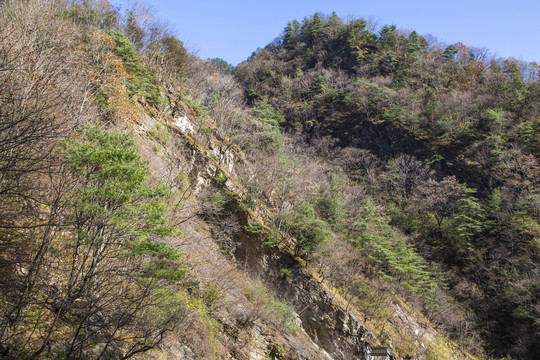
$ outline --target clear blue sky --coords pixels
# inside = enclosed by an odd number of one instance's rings
[[[306,16],[319,12],[330,14],[335,11],[342,20],[350,16],[356,18],[372,18],[382,25],[396,24],[397,28],[415,30],[422,35],[431,34],[441,42],[451,44],[460,41],[469,46],[488,48],[493,55],[506,58],[511,56],[524,61],[540,61],[540,0],[334,0],[232,0],[228,1],[210,0],[155,0],[146,2],[157,11],[158,15],[172,25],[178,37],[185,43],[186,47],[202,58],[220,57],[235,65],[244,60],[258,47],[263,47],[277,37],[289,21],[296,19],[300,21]],[[129,2],[127,0],[111,0],[116,4]]]

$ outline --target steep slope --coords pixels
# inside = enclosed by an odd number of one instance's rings
[[[179,135],[188,145],[191,154],[197,159],[188,170],[190,182],[199,184],[198,192],[204,192],[203,187],[219,186],[211,191],[213,198],[226,191],[222,205],[223,209],[209,208],[207,203],[201,214],[210,235],[205,238],[191,230],[188,238],[181,243],[186,252],[201,262],[201,272],[205,278],[218,281],[224,292],[227,315],[219,320],[225,325],[224,336],[249,331],[252,343],[263,348],[258,351],[249,347],[235,354],[255,358],[265,353],[271,357],[357,359],[365,358],[371,345],[380,341],[375,333],[359,320],[365,316],[345,300],[331,284],[324,281],[314,268],[295,256],[291,248],[297,240],[291,239],[278,245],[268,243],[269,238],[277,236],[266,224],[274,221],[272,211],[263,204],[250,208],[245,202],[250,192],[238,182],[234,158],[243,158],[234,152],[219,157],[219,149],[223,148],[221,141],[211,135],[203,146],[192,137],[201,136],[194,131],[196,121],[183,114],[179,120],[170,119],[168,125],[173,137]],[[388,340],[400,342],[405,348],[405,337],[410,343],[407,349],[398,349],[404,357],[404,350],[413,353],[424,353],[426,348],[433,347],[433,356],[446,356],[450,358],[470,358],[429,326],[426,319],[415,313],[404,303],[396,303],[393,318],[397,325],[390,327],[402,333]],[[289,327],[278,329],[279,334],[269,335],[273,332],[261,324],[256,324],[266,335],[261,343],[261,331],[245,330],[245,319],[240,323],[231,323],[231,314],[242,313],[258,323],[261,310],[255,310],[255,315],[234,308],[234,304],[242,308],[250,306],[248,299],[261,306],[260,294],[261,286],[266,286],[278,292],[281,298],[293,306],[295,313],[291,314],[298,329],[291,334]],[[245,288],[245,283],[255,281],[254,290]],[[224,249],[234,258],[228,258],[222,253]],[[212,130],[219,135],[219,129]],[[216,239],[222,247],[216,246]]]
[[[279,39],[254,53],[235,75],[244,84],[246,100],[257,105],[267,103],[282,115],[278,125],[296,141],[305,141],[304,151],[319,157],[318,161],[341,165],[348,179],[363,184],[362,190],[373,203],[360,211],[361,221],[351,221],[342,236],[364,247],[369,265],[401,284],[398,267],[408,267],[406,263],[396,264],[406,255],[397,238],[442,271],[442,287],[448,286],[457,307],[448,314],[432,312],[430,301],[424,302],[424,311],[464,345],[478,352],[480,343],[488,354],[533,358],[538,357],[537,288],[532,284],[538,281],[538,119],[539,83],[537,64],[508,59],[490,58],[486,50],[469,48],[460,43],[442,47],[427,41],[415,32],[399,32],[394,25],[375,28],[362,19],[343,23],[335,13],[330,16],[319,14],[289,23]],[[345,203],[354,193],[344,187],[342,181],[322,194]],[[349,289],[353,295],[365,293],[361,285]],[[350,233],[359,226],[372,235]],[[436,302],[448,304],[441,292]],[[409,266],[408,274],[416,270]]]
[[[204,61],[186,53],[183,45],[140,8],[121,14],[107,2],[11,1],[0,4],[0,86],[2,90],[0,117],[0,357],[8,359],[78,358],[270,359],[365,359],[373,346],[388,347],[394,359],[474,359],[463,347],[481,354],[478,333],[488,340],[522,337],[526,355],[512,350],[518,357],[534,356],[535,272],[534,239],[536,235],[534,155],[537,143],[525,130],[510,129],[503,150],[493,164],[472,163],[474,150],[485,145],[447,143],[456,134],[442,133],[436,136],[421,127],[381,117],[399,112],[392,101],[406,102],[388,85],[407,83],[406,71],[374,50],[383,39],[397,37],[392,28],[378,36],[364,31],[360,20],[343,25],[336,16],[306,20],[304,29],[293,23],[279,43],[253,56],[234,77],[220,61]],[[516,326],[504,333],[477,331],[486,311],[516,303],[517,308],[501,313]],[[488,258],[500,261],[507,248],[498,243],[503,235],[511,236],[512,253],[506,267],[491,270]],[[504,117],[520,106],[535,132],[531,99],[518,104],[510,99]],[[461,183],[485,172],[491,176],[477,186],[479,196]],[[333,79],[342,81],[335,92],[326,82],[334,76],[320,72],[333,67],[344,71]],[[488,203],[484,197],[498,181],[505,185]],[[485,301],[490,292],[504,292],[495,302]],[[420,47],[403,56],[413,64]],[[401,68],[399,80],[378,77],[392,73]],[[473,266],[489,279],[474,280]],[[353,43],[358,31],[367,44]],[[483,299],[478,308],[471,307],[471,299]],[[485,349],[506,353],[488,342]],[[511,147],[514,134],[523,145]],[[363,62],[373,54],[370,71]],[[351,84],[345,73],[359,75]],[[424,43],[410,35],[410,45]],[[440,330],[452,335],[458,343],[449,340]],[[476,313],[478,324],[466,319]],[[350,96],[340,90],[358,91]]]

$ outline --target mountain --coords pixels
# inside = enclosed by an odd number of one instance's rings
[[[344,22],[336,15],[319,14],[289,23],[280,37],[235,68],[220,59],[202,60],[191,54],[148,9],[139,6],[122,13],[107,1],[5,1],[0,4],[0,359],[128,359],[366,359],[371,352],[386,351],[395,359],[537,358],[539,354],[539,246],[538,139],[540,87],[538,67],[511,59],[491,59],[486,51],[459,44],[441,47],[414,33],[399,32],[394,25],[377,28],[361,19]]]
[[[266,102],[283,116],[279,126],[295,141],[304,143],[326,162],[340,165],[347,183],[362,188],[361,202],[370,203],[354,210],[345,206],[348,218],[340,232],[345,241],[363,248],[360,252],[374,261],[372,277],[382,275],[416,293],[425,291],[424,282],[418,290],[410,281],[411,271],[393,257],[403,260],[402,242],[438,271],[439,286],[446,289],[443,295],[432,295],[423,305],[425,313],[432,306],[442,309],[456,307],[447,313],[431,314],[430,318],[461,343],[470,348],[481,344],[487,353],[502,356],[509,354],[522,358],[538,357],[537,290],[538,276],[538,130],[539,76],[537,64],[489,57],[485,49],[469,48],[461,43],[440,47],[414,32],[399,32],[394,25],[377,29],[361,19],[343,23],[335,13],[330,16],[321,14],[289,23],[279,39],[254,53],[235,75],[244,86],[246,99],[256,106]],[[352,195],[339,182],[323,191],[314,204],[323,198],[345,203]],[[387,241],[396,236],[401,244],[384,246],[380,235]],[[349,287],[350,280],[339,275],[335,281]],[[351,286],[350,293],[358,293],[358,289]]]

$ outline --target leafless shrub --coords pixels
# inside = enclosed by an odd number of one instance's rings
[[[54,16],[56,6],[52,3],[7,1],[2,4],[0,38],[2,39],[0,47],[0,125],[0,194],[14,191],[15,184],[22,173],[38,170],[50,153],[54,144],[95,114],[92,110],[90,88],[85,78],[77,32],[71,25]]]

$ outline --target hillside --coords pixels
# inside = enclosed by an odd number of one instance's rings
[[[467,347],[482,343],[486,353],[500,356],[511,354],[520,358],[538,357],[538,255],[538,176],[540,75],[537,64],[489,57],[487,50],[470,48],[461,43],[440,47],[435,41],[429,42],[415,32],[399,32],[394,25],[376,29],[361,19],[343,23],[335,13],[330,16],[318,15],[289,23],[279,39],[254,53],[246,63],[241,64],[236,75],[245,88],[246,99],[257,106],[266,102],[282,115],[278,125],[296,141],[301,141],[327,163],[340,164],[349,185],[354,184],[364,190],[363,202],[371,201],[361,209],[342,208],[348,217],[340,232],[344,239],[363,247],[364,256],[375,259],[375,269],[395,282],[404,284],[400,271],[406,264],[394,264],[397,249],[381,248],[381,240],[372,237],[397,237],[440,272],[438,285],[449,290],[443,295],[435,295],[435,303],[449,301],[454,310],[431,315],[432,319]],[[331,186],[320,195],[343,204],[352,195],[339,184]],[[423,303],[424,311],[432,311],[430,301]],[[370,229],[371,235],[357,233]],[[405,283],[415,293],[414,284]]]
[[[343,23],[337,15],[317,15],[289,23],[280,37],[235,68],[220,59],[202,60],[189,53],[163,22],[141,5],[121,12],[106,1],[3,1],[0,8],[0,359],[365,359],[373,346],[387,347],[393,359],[534,359],[540,355],[538,254],[540,249],[538,173],[540,83],[537,66],[508,59],[490,59],[485,51],[456,44],[442,48],[413,32],[404,34],[391,25],[377,29],[361,19]]]

